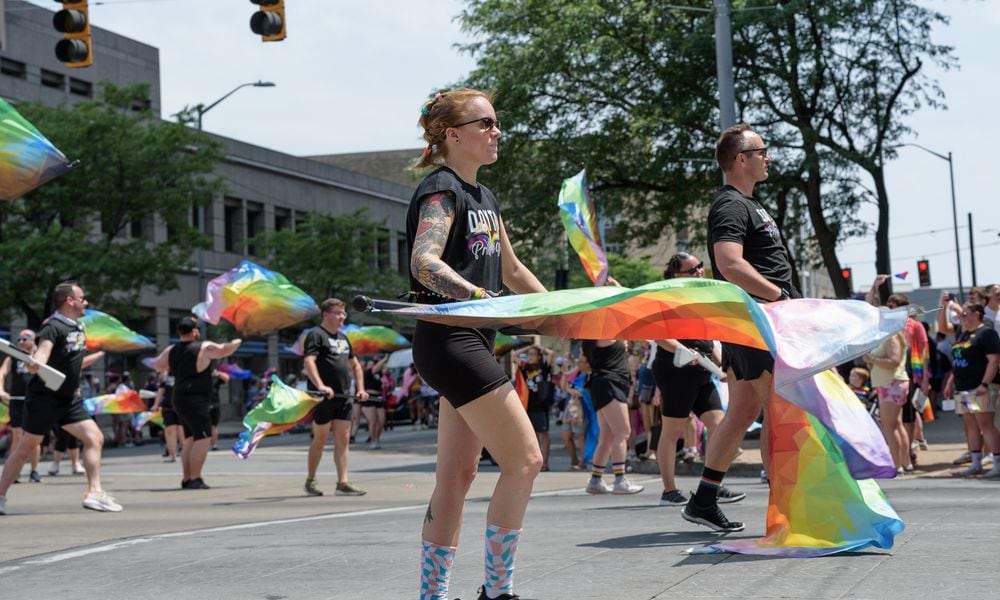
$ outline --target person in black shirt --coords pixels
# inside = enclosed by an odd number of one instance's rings
[[[381,375],[388,360],[388,354],[379,359],[370,361],[364,366],[364,387],[368,395],[367,400],[360,402],[365,417],[369,433],[369,449],[381,449],[380,438],[386,423],[385,397]]]
[[[754,185],[767,179],[770,159],[763,139],[747,125],[739,124],[725,130],[716,144],[716,159],[723,172],[725,184],[713,199],[708,218],[707,245],[714,277],[737,285],[760,302],[775,302],[799,296],[792,283],[790,261],[776,224],[767,212],[753,197]],[[774,362],[770,352],[723,342],[723,368],[729,371],[727,378],[730,402],[725,417],[709,440],[701,483],[681,514],[685,520],[707,526],[717,531],[742,531],[743,523],[729,521],[718,507],[718,495],[722,482],[748,427],[759,415],[769,397]],[[766,435],[762,433],[762,456],[767,460]]]
[[[548,461],[551,443],[549,432],[549,424],[553,393],[551,377],[551,362],[553,354],[552,350],[532,346],[526,352],[527,361],[519,366],[528,389],[528,396],[527,413],[538,439],[543,461],[541,471],[549,471]]]
[[[362,369],[348,339],[340,330],[343,326],[346,318],[345,303],[339,299],[329,298],[321,304],[322,323],[308,334],[304,342],[304,370],[309,380],[309,390],[321,392],[324,396],[313,413],[313,437],[308,453],[305,492],[311,496],[323,496],[316,483],[316,473],[323,454],[327,439],[332,429],[334,440],[334,459],[338,480],[335,494],[358,496],[367,493],[349,481],[348,470],[350,435],[353,404],[347,396],[352,376],[356,387],[358,399],[363,402],[368,399]]]
[[[33,376],[28,370],[28,365],[22,361],[9,356],[0,361],[0,399],[9,404],[9,412],[11,432],[10,449],[16,447],[23,433],[22,425],[28,382]],[[35,349],[35,333],[29,329],[25,329],[20,332],[17,341],[17,347],[31,355]],[[30,482],[40,482],[41,478],[37,470],[40,457],[40,446],[36,446],[31,457]]]
[[[211,433],[211,422],[210,411],[213,395],[212,361],[232,355],[243,342],[239,338],[223,344],[207,341],[200,341],[200,332],[194,319],[186,316],[178,322],[177,329],[180,341],[176,344],[167,347],[153,362],[153,369],[162,372],[168,372],[174,377],[173,398],[173,408],[181,423],[184,437],[181,453],[182,475],[181,489],[210,489],[201,476],[210,445]]]
[[[67,376],[58,390],[49,390],[40,377],[33,377],[28,384],[28,394],[22,425],[25,433],[7,461],[0,477],[0,514],[5,514],[6,492],[24,463],[29,458],[44,436],[55,426],[60,426],[83,442],[83,461],[88,481],[88,491],[84,494],[83,507],[104,512],[120,512],[122,508],[111,495],[102,489],[100,477],[100,465],[104,436],[97,424],[83,406],[82,399],[76,393],[80,383],[80,371],[104,356],[102,351],[86,355],[86,335],[79,319],[84,316],[88,304],[83,290],[75,283],[60,283],[53,291],[53,300],[56,310],[43,324],[37,336],[37,349],[32,357],[34,362],[27,367],[29,372],[36,374],[41,365],[47,365]]]
[[[436,483],[423,524],[421,566],[421,596],[446,596],[451,567],[461,528],[464,499],[474,478],[483,446],[498,463],[501,473],[490,502],[487,527],[486,574],[481,598],[513,598],[512,579],[517,543],[533,482],[543,462],[534,430],[507,375],[492,356],[496,331],[444,326],[418,320],[413,341],[414,362],[421,377],[446,398],[440,405]],[[498,204],[490,190],[476,181],[480,167],[497,161],[500,126],[489,95],[479,90],[460,89],[438,94],[422,106],[419,122],[428,145],[416,168],[437,167],[420,184],[412,197],[407,220],[411,294],[418,302],[436,303],[487,298],[499,294],[504,285],[516,293],[542,292],[546,289],[517,258],[505,229]]]

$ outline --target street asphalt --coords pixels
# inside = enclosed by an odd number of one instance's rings
[[[361,498],[332,496],[335,475],[328,453],[318,480],[328,495],[307,498],[302,491],[308,435],[296,434],[267,439],[250,459],[243,462],[226,450],[211,453],[204,475],[212,490],[181,491],[179,465],[162,463],[157,445],[105,451],[104,484],[126,508],[121,514],[95,513],[82,509],[83,476],[61,475],[14,486],[8,496],[8,515],[0,518],[0,599],[30,597],[136,599],[167,597],[276,600],[286,598],[389,599],[417,597],[420,525],[434,479],[434,432],[400,428],[385,434],[381,451],[357,443],[351,451],[352,480],[370,492]],[[632,474],[647,489],[634,496],[589,496],[582,491],[588,474],[570,471],[563,451],[554,451],[551,472],[540,474],[527,515],[517,562],[515,588],[522,599],[781,598],[785,599],[1000,598],[996,542],[1000,537],[1000,482],[951,477],[950,459],[961,452],[961,426],[952,414],[928,426],[929,460],[918,474],[880,483],[907,526],[891,550],[871,550],[814,559],[786,559],[731,555],[687,555],[684,550],[719,540],[719,535],[681,520],[678,507],[658,507],[660,483],[657,475]],[[483,573],[483,534],[488,498],[499,470],[484,462],[467,501],[464,533],[454,567],[451,598],[474,599]],[[728,537],[751,538],[763,535],[768,488],[755,477],[729,477],[726,484],[749,495],[744,501],[724,507],[729,518],[746,521],[748,530]],[[747,471],[755,470],[753,445],[749,440],[742,460]],[[698,481],[692,475],[678,477],[682,489],[693,489]]]

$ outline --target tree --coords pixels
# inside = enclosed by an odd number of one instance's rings
[[[381,256],[377,250],[379,243],[387,238],[388,232],[380,228],[380,224],[367,218],[365,208],[353,212],[335,216],[311,213],[297,224],[295,231],[283,230],[262,234],[249,241],[260,247],[262,256],[270,256],[268,263],[319,302],[328,297],[339,297],[349,304],[353,294],[360,293],[382,297],[395,297],[406,288],[402,277],[393,271],[378,268],[380,260],[388,261],[388,255]]]
[[[196,131],[178,124],[158,121],[148,109],[135,109],[148,105],[148,85],[119,88],[105,83],[98,100],[60,109],[34,104],[19,105],[19,111],[71,159],[81,159],[79,167],[37,189],[17,201],[0,205],[0,255],[4,264],[0,272],[0,304],[23,312],[32,328],[53,310],[50,294],[57,283],[73,279],[83,286],[91,303],[124,318],[135,316],[137,296],[142,289],[167,290],[177,288],[176,272],[188,266],[193,249],[203,240],[189,222],[192,208],[207,203],[224,188],[211,172],[222,154],[219,146]],[[156,223],[166,224],[167,240],[155,239],[153,234]]]

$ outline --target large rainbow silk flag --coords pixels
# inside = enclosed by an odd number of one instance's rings
[[[87,309],[84,316],[80,320],[85,327],[87,351],[102,350],[106,352],[127,352],[154,348],[155,344],[148,338],[130,329],[113,316],[96,310]]]
[[[225,362],[217,365],[217,370],[224,373],[234,380],[244,380],[253,378],[254,376],[252,371],[243,369],[237,365]]]
[[[608,275],[608,261],[602,247],[598,228],[596,211],[586,186],[585,170],[581,170],[576,176],[565,179],[562,183],[558,199],[560,217],[570,243],[577,253],[586,272],[595,285],[602,286],[606,283]]]
[[[775,356],[772,398],[768,408],[776,425],[768,435],[772,437],[770,469],[779,475],[772,478],[766,537],[736,544],[716,544],[695,552],[735,552],[796,557],[856,550],[871,546],[887,548],[904,526],[872,478],[894,478],[895,468],[881,432],[844,382],[827,370],[871,350],[903,327],[907,317],[906,309],[881,310],[861,301],[805,299],[760,305],[735,285],[720,281],[686,278],[663,281],[632,289],[605,286],[428,306],[413,306],[389,312],[444,324],[491,328],[513,326],[563,338],[644,340],[653,339],[713,339],[768,350]]]
[[[0,200],[7,201],[14,200],[69,170],[72,165],[63,154],[43,135],[8,103],[0,98]]]
[[[130,390],[116,394],[106,394],[84,399],[83,401],[84,407],[89,413],[95,416],[103,414],[116,414],[139,413],[147,411],[147,407],[141,398],[139,392],[135,390]]]
[[[164,428],[164,421],[161,408],[155,411],[143,411],[136,414],[133,419],[133,429],[136,431],[140,431],[146,424],[151,423]]]
[[[228,320],[244,335],[260,335],[290,326],[318,315],[320,311],[315,301],[281,274],[264,268],[245,260],[237,266],[210,281],[207,286],[206,300],[192,308],[192,312],[200,319],[212,324],[218,324],[221,319]]]
[[[286,385],[276,375],[272,375],[269,389],[266,397],[245,416],[243,422],[246,431],[241,432],[232,449],[235,454],[243,459],[249,458],[264,437],[283,433],[309,417],[318,403],[317,399],[308,393]]]

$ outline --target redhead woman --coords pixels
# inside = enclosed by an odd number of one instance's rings
[[[465,498],[475,477],[481,451],[484,445],[501,469],[487,512],[485,575],[479,598],[513,600],[513,575],[521,526],[534,481],[543,463],[533,426],[506,374],[492,355],[496,331],[447,326],[420,321],[416,326],[413,342],[414,363],[421,377],[444,396],[440,406],[436,484],[423,522],[420,599],[447,598],[450,575],[460,533]],[[407,218],[407,239],[411,249],[410,268],[411,298],[422,303],[440,303],[490,298],[499,294],[504,285],[518,294],[546,291],[539,281],[518,259],[506,233],[497,199],[477,179],[479,168],[497,161],[500,126],[489,93],[470,89],[458,89],[437,94],[422,107],[419,121],[427,146],[416,168],[436,167],[419,185],[412,198]]]

